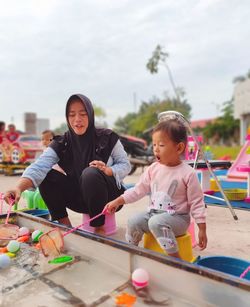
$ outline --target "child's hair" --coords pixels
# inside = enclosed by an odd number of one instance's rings
[[[156,132],[160,131],[167,134],[170,139],[177,144],[181,142],[183,142],[186,146],[187,142],[187,129],[185,125],[179,120],[174,119],[170,119],[168,120],[164,120],[157,124],[152,133],[153,134]]]
[[[4,131],[5,127],[5,122],[4,121],[0,121],[0,131]]]
[[[52,136],[53,138],[55,135],[55,134],[52,130],[46,129],[48,130],[44,130],[42,133],[42,135],[47,134],[45,133],[50,133]]]

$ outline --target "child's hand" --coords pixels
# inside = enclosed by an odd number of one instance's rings
[[[200,230],[198,236],[199,239],[199,243],[198,244],[202,251],[203,250],[206,248],[207,244],[207,240],[206,231]]]
[[[103,208],[108,212],[106,213],[113,214],[114,214],[118,208],[120,206],[124,204],[124,200],[120,195],[119,197],[112,201],[106,204],[107,205]]]
[[[204,223],[200,223],[202,224],[198,224],[199,230],[198,237],[199,241],[198,244],[201,250],[204,250],[207,246],[207,241],[206,228],[206,224]]]
[[[116,205],[115,201],[110,201],[112,202],[107,203],[104,209],[105,211],[106,209],[106,212],[110,214],[114,214],[117,209],[119,206],[120,205]]]

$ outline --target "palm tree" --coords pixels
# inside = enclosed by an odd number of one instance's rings
[[[176,96],[178,101],[180,102],[180,98],[179,91],[176,86],[174,81],[172,73],[170,68],[166,61],[169,56],[169,53],[164,51],[163,52],[163,47],[159,45],[157,45],[153,53],[151,58],[149,59],[147,64],[146,66],[150,73],[155,74],[153,73],[158,73],[158,67],[160,64],[164,66],[167,70],[170,82],[174,92]]]

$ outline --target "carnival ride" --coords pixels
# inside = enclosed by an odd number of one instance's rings
[[[11,175],[18,171],[22,171],[31,163],[42,153],[43,149],[40,138],[35,135],[20,135],[16,141],[12,142],[6,139],[0,144],[0,168],[5,175]]]

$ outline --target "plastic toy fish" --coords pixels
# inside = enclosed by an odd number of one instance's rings
[[[130,294],[128,293],[124,292],[120,294],[115,297],[115,301],[116,305],[123,305],[127,307],[133,306],[136,301],[136,296]]]
[[[74,260],[74,257],[70,256],[60,256],[62,257],[57,257],[53,259],[48,261],[48,263],[53,264],[58,264],[63,263],[70,262]]]
[[[20,236],[17,240],[18,242],[22,242],[23,243],[29,241],[30,237],[29,235],[23,235],[25,236]]]

